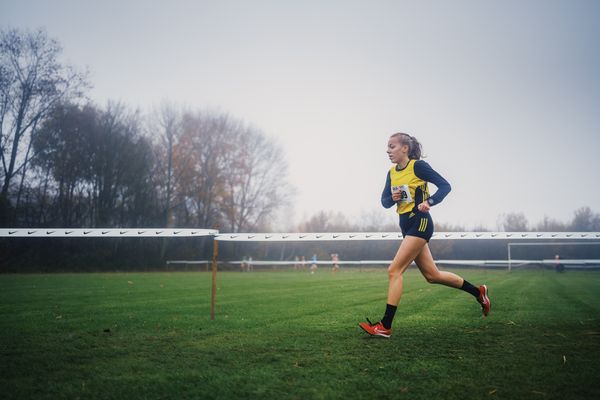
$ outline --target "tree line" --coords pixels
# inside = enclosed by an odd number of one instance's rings
[[[91,85],[87,73],[60,62],[61,46],[42,30],[33,32],[10,29],[0,31],[0,178],[0,225],[5,226],[120,227],[217,227],[223,231],[267,230],[274,214],[289,201],[292,192],[287,177],[287,164],[280,146],[260,130],[224,112],[185,109],[165,102],[147,116],[120,103],[112,102],[101,108],[84,98]]]
[[[567,232],[571,231],[586,232],[600,232],[600,214],[595,212],[589,207],[585,206],[574,210],[572,218],[565,222],[546,216],[539,222],[530,222],[523,212],[513,212],[502,214],[497,218],[496,230],[507,232]],[[339,212],[327,211],[320,211],[310,216],[300,223],[297,228],[299,232],[339,232],[362,231],[399,231],[399,225],[382,218],[381,214],[375,212],[365,213],[356,219],[351,219]],[[435,221],[436,231],[443,232],[453,232],[476,231],[483,232],[492,230],[488,227],[482,226],[469,227],[459,224],[451,224]]]

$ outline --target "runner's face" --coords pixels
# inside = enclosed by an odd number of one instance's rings
[[[400,163],[406,160],[407,156],[408,149],[408,145],[402,145],[397,137],[391,137],[388,142],[387,153],[389,158],[392,163]]]

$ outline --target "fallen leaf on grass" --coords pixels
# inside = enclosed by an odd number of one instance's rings
[[[491,395],[496,393],[497,391],[497,389],[495,389],[491,390],[489,393],[488,391],[488,395]]]
[[[566,364],[566,357],[567,356],[563,355],[563,365]]]
[[[401,393],[405,393],[408,392],[408,387],[401,387],[400,390]]]
[[[56,319],[62,319],[62,315],[59,315],[54,318]]]
[[[511,320],[507,320],[509,321],[505,324],[510,325],[518,325],[513,321]]]
[[[566,337],[564,334],[560,333],[556,333],[550,332],[552,333],[544,333],[543,336],[546,337],[550,337],[559,336],[563,338],[567,338]]]
[[[128,284],[132,285],[135,284],[131,281],[127,281]]]
[[[544,396],[547,394],[544,392],[532,390],[531,393],[540,395]]]

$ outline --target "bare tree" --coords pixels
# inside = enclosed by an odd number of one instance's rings
[[[152,114],[148,123],[148,127],[152,137],[156,142],[155,147],[157,161],[155,167],[156,185],[161,193],[164,223],[165,227],[172,225],[171,211],[174,198],[174,189],[176,178],[174,173],[173,160],[174,149],[181,135],[182,125],[182,112],[172,103],[163,100],[160,105]]]
[[[230,132],[226,129],[227,116],[197,112],[185,114],[182,121],[182,132],[173,154],[175,176],[177,177],[175,184],[176,190],[178,218],[182,223],[189,225],[192,221],[198,226],[209,227],[221,225],[220,212],[220,206],[223,196],[223,177],[226,172],[227,147],[225,136]]]
[[[551,218],[547,216],[544,216],[542,221],[541,221],[536,224],[535,231],[546,232],[556,232],[567,231],[568,229],[567,225],[555,219]]]
[[[44,213],[45,202],[48,191],[48,182],[51,175],[55,184],[56,198],[53,204],[56,210],[58,220],[62,226],[70,227],[82,222],[76,220],[75,214],[78,198],[87,190],[91,170],[89,162],[92,142],[90,138],[96,134],[98,112],[93,107],[87,106],[83,108],[70,104],[55,106],[53,111],[46,119],[33,139],[33,148],[37,155],[32,161],[32,165],[40,171],[41,175],[45,175],[43,189],[40,195],[40,214]]]
[[[62,50],[58,42],[49,38],[43,29],[32,32],[9,29],[0,31],[0,158],[2,162],[2,187],[0,193],[0,208],[4,208],[4,212],[0,209],[0,219],[5,219],[5,209],[10,206],[9,193],[13,178],[19,173],[23,174],[16,197],[20,197],[28,162],[31,157],[31,139],[41,121],[57,103],[70,99],[81,98],[88,85],[86,75],[77,71],[72,67],[60,63],[58,57]]]
[[[231,231],[264,228],[268,227],[270,217],[281,207],[285,206],[292,192],[287,181],[287,163],[279,146],[261,132],[226,114],[210,112],[185,113],[182,122],[182,131],[173,153],[173,159],[178,218],[186,222],[195,221],[198,226],[210,227],[215,226]]]
[[[327,211],[320,211],[313,215],[307,220],[300,223],[298,229],[301,232],[337,232],[352,231],[356,229],[341,212]]]
[[[466,230],[464,226],[462,225],[455,225],[448,223],[441,222],[435,221],[435,231],[438,232],[457,232],[464,231]],[[487,230],[484,226],[481,226],[473,228],[473,230],[478,231],[485,231]]]
[[[134,226],[154,225],[158,212],[153,175],[155,160],[152,145],[141,133],[139,115],[120,104],[110,103],[105,111],[90,105],[83,107],[69,104],[55,108],[53,113],[47,118],[35,138],[33,146],[38,156],[33,161],[33,165],[44,183],[40,196],[40,215],[47,200],[54,213],[50,222],[59,223],[64,226]]]
[[[571,229],[575,231],[600,231],[600,214],[594,213],[590,207],[581,207],[575,211],[573,219],[571,223]]]
[[[269,220],[278,208],[286,205],[293,191],[287,180],[287,163],[283,156],[281,148],[273,141],[260,132],[249,127],[240,126],[229,138],[234,141],[231,146],[232,150],[229,154],[228,164],[230,172],[225,175],[225,190],[223,198],[223,211],[226,222],[230,230],[234,232],[264,228],[268,228]]]
[[[367,211],[363,211],[358,217],[358,230],[370,232],[383,231],[399,231],[398,219],[398,215],[382,208],[374,208]],[[377,199],[373,200],[377,202]]]
[[[117,215],[116,210],[122,213],[127,202],[127,195],[132,193],[131,189],[138,186],[139,182],[147,182],[153,168],[146,157],[151,154],[151,148],[147,146],[141,134],[141,125],[139,113],[135,111],[131,111],[124,105],[120,103],[109,103],[106,109],[99,113],[95,134],[89,138],[92,148],[90,152],[91,178],[93,185],[94,224],[101,226],[117,225],[122,226],[126,223],[121,216]],[[148,154],[143,153],[147,150]]]
[[[523,232],[528,231],[528,222],[526,216],[522,213],[517,213],[513,212],[500,215],[498,219],[498,225],[501,230],[508,232]]]

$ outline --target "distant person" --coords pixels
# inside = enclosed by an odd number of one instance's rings
[[[252,256],[248,257],[246,264],[246,267],[248,272],[253,271]]]
[[[332,265],[332,273],[334,276],[339,269],[339,256],[337,253],[333,253],[332,255],[331,253]]]
[[[300,265],[302,270],[304,270],[306,266],[306,260],[304,254],[302,257],[301,255],[300,261]]]
[[[489,314],[491,306],[486,285],[476,287],[454,273],[438,270],[427,243],[433,235],[433,222],[429,212],[431,207],[440,203],[451,190],[450,184],[426,162],[421,159],[421,144],[413,137],[405,133],[396,133],[389,138],[387,152],[389,158],[393,165],[388,172],[385,187],[381,196],[382,205],[386,208],[396,205],[401,230],[404,238],[388,270],[389,276],[389,284],[386,309],[382,320],[374,324],[370,322],[362,322],[358,325],[370,335],[390,337],[392,333],[392,322],[403,291],[403,273],[414,260],[423,275],[429,283],[437,283],[460,289],[474,296],[480,305],[484,316]],[[439,189],[430,197],[427,182],[432,183]]]
[[[314,253],[311,259],[311,266],[310,268],[311,274],[315,274],[318,268],[317,265],[317,255],[315,254]]]
[[[300,260],[299,256],[295,256],[293,269],[296,270],[298,270],[300,267]]]
[[[559,273],[560,273],[564,272],[565,268],[563,263],[561,262],[559,254],[555,255],[555,271]]]

